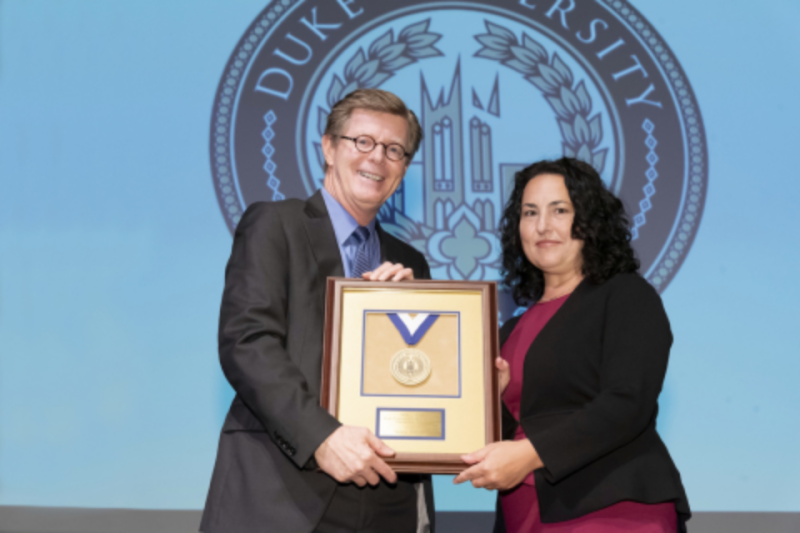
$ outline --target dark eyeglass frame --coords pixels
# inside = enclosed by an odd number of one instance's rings
[[[375,139],[368,135],[364,134],[356,137],[352,137],[340,135],[335,135],[336,137],[348,140],[353,141],[355,148],[362,153],[371,153],[377,145],[382,145],[384,148],[384,153],[386,158],[392,161],[400,161],[409,158],[410,155],[402,145],[398,143],[390,143],[388,144],[376,141]],[[402,152],[402,156],[398,159],[393,158],[390,154],[390,147],[397,147]],[[361,139],[368,139],[372,144],[371,148],[365,150],[360,147],[358,140]]]

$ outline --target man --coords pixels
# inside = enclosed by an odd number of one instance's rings
[[[237,228],[227,270],[220,319],[219,344],[222,369],[237,393],[223,426],[215,468],[200,529],[207,533],[289,532],[293,533],[396,532],[409,533],[433,531],[433,504],[430,476],[397,476],[384,460],[395,452],[365,428],[343,426],[319,405],[326,278],[330,276],[364,277],[374,280],[397,280],[430,277],[427,262],[419,252],[382,231],[375,218],[380,208],[398,187],[420,143],[422,132],[416,117],[394,94],[371,88],[352,92],[332,108],[322,141],[326,164],[324,186],[306,201],[292,200],[274,203],[255,203],[245,212]]]

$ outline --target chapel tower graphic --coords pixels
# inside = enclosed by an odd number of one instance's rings
[[[462,100],[460,60],[456,66],[449,92],[446,97],[443,87],[434,103],[423,74],[421,74],[421,125],[423,129],[423,164],[424,224],[437,230],[445,227],[445,220],[453,211],[466,202],[466,186],[470,187],[474,200],[472,208],[484,224],[482,229],[493,230],[495,225],[494,217],[495,209],[492,197],[494,190],[492,167],[492,133],[490,125],[483,121],[476,115],[469,119],[468,149],[465,155],[464,130],[464,108]]]

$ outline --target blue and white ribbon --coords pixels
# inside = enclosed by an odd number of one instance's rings
[[[439,314],[427,313],[418,313],[413,318],[407,313],[387,313],[387,315],[400,333],[406,344],[412,346],[417,344],[432,326],[439,316]]]

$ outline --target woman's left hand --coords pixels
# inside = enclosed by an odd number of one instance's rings
[[[502,358],[503,357],[498,356],[495,361],[495,365],[498,370],[498,378],[499,382],[500,392],[502,394],[504,393],[507,387],[510,382],[510,366],[508,362]]]
[[[401,263],[392,263],[387,261],[374,270],[369,272],[365,272],[362,277],[366,280],[371,281],[392,281],[413,280],[414,276],[413,269],[404,267]]]
[[[482,449],[467,455],[462,455],[462,460],[472,466],[461,473],[453,480],[456,485],[470,480],[475,488],[485,488],[489,490],[504,490],[512,488],[520,484],[531,471],[544,466],[536,451],[530,441],[526,438],[520,440],[499,442],[491,444]]]

